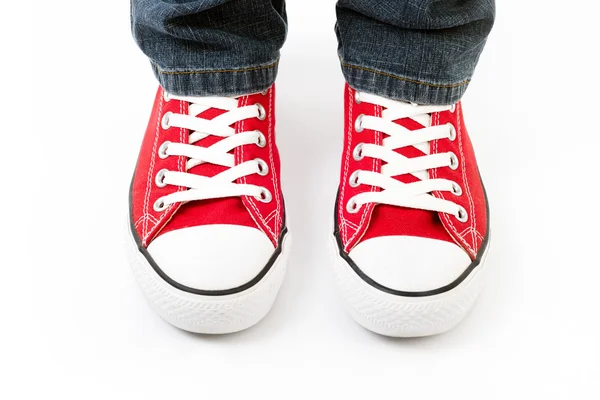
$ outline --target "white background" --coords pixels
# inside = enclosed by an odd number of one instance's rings
[[[487,289],[465,322],[447,335],[417,340],[390,340],[368,332],[348,318],[336,296],[329,264],[328,238],[342,145],[343,83],[336,54],[334,0],[290,0],[290,29],[278,81],[278,134],[283,163],[283,179],[294,243],[289,272],[272,312],[261,324],[243,333],[221,337],[202,337],[181,332],[161,320],[147,305],[126,262],[124,247],[128,186],[157,85],[147,62],[130,37],[128,1],[57,1],[12,2],[2,6],[1,45],[0,148],[1,264],[0,293],[0,398],[119,399],[191,398],[338,399],[414,398],[425,399],[600,399],[600,284],[598,190],[600,129],[599,110],[597,4],[583,1],[500,1],[497,22],[464,103],[467,121],[491,202],[493,241],[486,268],[490,268]]]

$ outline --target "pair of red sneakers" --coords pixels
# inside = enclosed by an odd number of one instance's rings
[[[164,319],[183,330],[202,333],[227,333],[246,329],[261,320],[271,308],[284,277],[291,244],[280,181],[280,161],[275,141],[275,88],[263,92],[234,98],[204,98],[173,96],[159,88],[130,189],[130,256],[133,269],[148,300]],[[489,244],[487,203],[473,150],[464,125],[461,106],[422,106],[399,102],[345,87],[345,139],[340,182],[334,214],[333,242],[336,254],[335,273],[337,284],[352,316],[364,327],[384,335],[406,337],[439,334],[455,326],[470,309],[482,286],[482,267]]]

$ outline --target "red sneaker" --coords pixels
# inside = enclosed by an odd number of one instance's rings
[[[280,185],[280,163],[275,141],[275,87],[265,92],[233,98],[203,98],[171,96],[159,88],[138,159],[130,194],[130,255],[132,267],[149,302],[164,319],[181,329],[201,333],[227,333],[242,330],[255,324],[269,311],[284,277],[291,240],[285,226],[285,211]]]
[[[418,106],[355,91],[348,86],[345,95],[346,125],[345,146],[342,163],[341,180],[335,214],[335,241],[339,254],[335,267],[337,280],[352,316],[366,328],[383,335],[401,337],[423,336],[441,333],[452,328],[466,315],[482,288],[482,269],[489,244],[489,235],[487,202],[472,146],[465,127],[460,103],[454,106]]]

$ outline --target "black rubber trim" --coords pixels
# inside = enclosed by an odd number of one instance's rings
[[[479,265],[488,245],[489,235],[489,205],[485,188],[483,188],[486,205],[486,213],[487,217],[486,230],[486,234],[481,247],[475,259],[469,266],[456,280],[449,284],[440,288],[421,292],[410,292],[395,290],[382,285],[377,282],[364,273],[344,250],[339,230],[338,218],[339,196],[339,189],[338,192],[338,198],[336,198],[336,203],[334,219],[335,221],[335,229],[334,233],[340,255],[356,273],[362,279],[370,285],[384,292],[394,295],[404,297],[426,297],[441,294],[449,291],[455,288],[463,282]]]
[[[254,279],[240,286],[234,288],[223,290],[201,290],[188,287],[177,282],[172,279],[162,271],[153,259],[145,247],[143,247],[133,221],[132,204],[132,199],[133,179],[132,181],[129,196],[129,209],[130,229],[136,243],[137,248],[160,277],[166,282],[175,288],[182,291],[197,295],[208,296],[223,296],[235,294],[242,292],[251,288],[261,281],[270,270],[281,253],[283,241],[288,231],[285,220],[283,222],[283,228],[279,237],[277,247],[265,266]]]

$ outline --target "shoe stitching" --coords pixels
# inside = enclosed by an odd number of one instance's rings
[[[349,113],[347,124],[348,122],[347,134],[347,145],[345,153],[344,168],[342,183],[340,200],[338,206],[338,212],[341,220],[345,220],[344,212],[343,211],[345,207],[344,204],[344,200],[348,175],[349,163],[349,158],[350,150],[352,142],[352,127],[353,108],[352,89],[348,85],[348,96],[349,100],[348,115]],[[341,227],[341,233],[344,240],[344,246],[347,244],[348,240],[347,226],[344,223]]]
[[[464,230],[459,233],[458,234],[458,235],[463,236],[467,235],[472,228],[470,227],[466,227]]]
[[[262,225],[271,234],[270,238],[274,238],[275,236],[273,232],[265,221],[261,213],[251,197],[246,196],[248,202],[256,214],[256,216],[260,219],[261,223],[256,223],[260,226]],[[240,131],[243,132],[245,131],[245,120],[240,122]],[[242,161],[246,160],[244,159],[244,146],[241,146],[240,149],[241,157]],[[247,106],[249,98],[249,96],[246,96],[243,101],[242,107]],[[248,183],[245,176],[241,178],[242,183],[244,184]],[[265,233],[263,229],[263,233]]]
[[[178,170],[181,172],[185,172],[184,169],[184,157],[179,155],[178,160]],[[185,130],[184,128],[180,128],[180,143],[184,143],[184,136]],[[183,104],[185,104],[181,101],[179,102],[180,108],[180,114],[184,114],[184,108]],[[178,187],[178,192],[183,190],[184,188],[182,187]],[[187,144],[189,144],[189,140],[188,138]],[[189,110],[188,113],[189,115]]]
[[[146,186],[146,190],[144,198],[143,215],[149,214],[148,205],[152,188],[151,183],[155,162],[156,153],[160,130],[160,122],[162,117],[163,103],[162,88],[160,94],[158,115],[157,118],[155,132],[155,137],[153,145],[151,157],[151,161],[148,172]],[[144,219],[144,222],[142,230],[142,236],[144,236],[144,245],[146,244],[145,239],[148,229],[147,219]]]
[[[463,237],[458,234],[458,231],[454,224],[450,218],[446,213],[441,213],[441,218],[446,221],[449,226],[449,228],[455,235],[450,235],[460,240],[467,250],[473,257],[476,255],[474,251],[469,244]],[[439,140],[434,140],[433,143],[434,154],[438,154],[438,144]],[[440,118],[440,113],[436,113],[434,119],[434,126],[438,126]],[[431,173],[433,178],[437,180],[437,169],[432,169]],[[447,200],[443,192],[438,191],[436,194],[443,199]]]
[[[144,216],[140,217],[134,225],[135,228],[137,229],[140,223],[144,222],[144,221],[146,217],[146,216],[142,215]]]
[[[364,224],[368,216],[370,223],[370,218],[375,205],[374,203],[368,203],[364,209],[359,225],[359,229],[355,231],[354,235],[349,239],[347,249],[348,249],[353,242],[357,235],[362,231],[366,231],[366,228]],[[382,117],[382,108],[378,105],[375,109],[375,117]],[[377,160],[376,158],[373,158],[371,170],[374,172],[376,168]],[[369,190],[371,192],[375,192],[377,187],[371,186]],[[377,134],[380,134],[380,132],[374,132],[374,136],[377,137]]]
[[[276,213],[278,211],[275,209],[269,213],[265,218],[265,220],[272,219]]]
[[[141,215],[137,220],[134,225],[136,227],[141,223],[142,223],[145,218],[151,219],[155,220],[152,222],[156,223],[157,219],[153,216],[150,214],[143,214],[145,215]]]
[[[476,219],[475,208],[466,172],[467,167],[463,150],[462,141],[462,130],[461,132],[462,121],[458,120],[457,125],[459,126],[457,127],[459,142],[459,151],[461,155],[462,173],[466,191],[470,206],[470,210],[472,218],[470,225],[475,230],[477,226]],[[473,247],[475,252],[477,250],[476,246],[477,246],[475,235],[473,233],[472,238]],[[456,112],[458,117],[461,115],[461,105],[459,102]]]
[[[277,214],[277,210],[273,210],[270,214],[265,217],[265,221],[266,221],[270,222]]]
[[[460,235],[460,236],[464,237],[470,234],[473,235],[475,235],[475,237],[482,241],[484,240],[483,236],[475,229],[469,227],[463,231]]]
[[[252,219],[258,227],[264,234],[268,236],[268,235],[263,226],[256,218],[254,214],[248,207],[245,202],[244,204]],[[235,151],[235,159],[236,165],[241,164],[244,158],[243,151],[243,146],[239,147],[239,151]],[[243,120],[238,123],[239,125],[239,133],[244,131],[245,120]],[[249,196],[246,197],[247,202],[254,211],[256,208]],[[248,100],[248,96],[245,96],[241,101],[241,106],[243,107],[247,106]],[[242,184],[246,184],[246,176],[239,178]]]
[[[169,215],[175,204],[170,204],[166,209],[162,211],[160,217],[156,223],[147,233],[144,237],[143,239],[143,243],[146,244],[148,240],[155,232],[160,226],[160,224],[164,219],[165,217]]]
[[[474,231],[477,238],[482,242],[484,241],[484,237],[483,236],[480,232],[475,229]]]
[[[356,230],[360,229],[359,228],[359,226],[348,220],[346,220],[346,223],[352,228]]]
[[[158,232],[158,230],[162,230],[160,225],[163,220],[169,215],[171,211],[175,206],[180,207],[173,203],[168,206],[161,214],[159,219],[155,223],[154,225],[144,237],[144,242],[146,242],[150,237]],[[177,164],[178,168],[178,171],[183,172],[183,163],[184,157],[179,155]],[[180,139],[180,143],[184,143],[184,134],[186,130],[183,128],[179,128]],[[183,115],[184,109],[183,102],[179,100],[179,113]],[[177,187],[177,193],[186,190],[182,187]],[[161,95],[161,101],[164,99]],[[171,215],[170,219],[173,217]],[[155,154],[155,151],[152,152]]]
[[[268,119],[269,117],[268,126],[269,148],[269,153],[272,175],[272,182],[275,195],[277,218],[274,228],[275,235],[274,239],[277,240],[282,221],[281,220],[281,214],[282,214],[280,205],[281,203],[279,185],[277,178],[277,172],[275,168],[274,155],[273,149],[275,145],[274,141],[273,120],[273,88],[270,88],[269,93],[269,112]]]

